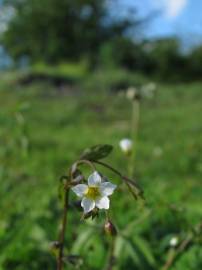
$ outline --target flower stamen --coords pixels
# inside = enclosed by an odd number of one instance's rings
[[[89,186],[86,192],[85,191],[85,196],[90,199],[95,200],[99,197],[101,196],[101,194],[99,188],[100,187],[94,187],[90,186],[90,188]]]

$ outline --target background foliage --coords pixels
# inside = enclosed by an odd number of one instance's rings
[[[130,136],[131,103],[125,97],[126,90],[131,86],[140,89],[157,84],[157,90],[146,98],[141,99],[140,126],[134,176],[145,191],[146,205],[134,202],[132,197],[123,195],[125,191],[121,184],[113,196],[112,203],[113,219],[120,233],[116,239],[115,253],[118,260],[115,269],[130,269],[151,270],[162,269],[169,255],[174,249],[170,247],[170,239],[177,237],[180,243],[193,233],[196,225],[201,222],[202,208],[201,210],[202,136],[200,120],[202,93],[201,88],[202,69],[201,65],[202,51],[201,46],[185,52],[175,37],[153,40],[140,39],[139,33],[150,22],[148,18],[140,18],[135,10],[132,16],[118,16],[114,9],[115,1],[77,0],[73,1],[65,0],[9,0],[2,3],[3,8],[14,8],[6,31],[0,35],[0,41],[14,62],[9,70],[0,72],[0,270],[55,269],[55,259],[49,248],[50,242],[57,239],[58,223],[61,216],[61,206],[58,198],[57,189],[60,176],[66,173],[67,168],[79,157],[84,148],[101,143],[114,145],[114,151],[106,160],[127,174],[127,159],[119,150],[119,142],[122,138]],[[80,222],[80,213],[73,203],[70,210],[69,227],[66,247],[70,254],[79,254],[83,263],[80,269],[103,269],[107,258],[108,240],[103,233],[103,215],[95,222]],[[197,270],[202,269],[201,234],[195,236],[186,248],[177,258],[170,269],[175,270]],[[104,171],[112,182],[119,184],[118,179],[111,173]],[[68,265],[68,269],[75,269],[73,265]]]
[[[141,18],[135,9],[131,10],[125,15],[116,16],[121,12],[121,8],[116,1],[78,0],[73,1],[65,0],[58,1],[54,0],[45,0],[41,3],[36,0],[10,0],[8,1],[3,1],[2,6],[5,8],[13,7],[13,11],[10,17],[7,30],[1,35],[0,39],[1,43],[10,55],[19,63],[37,64],[43,62],[49,65],[53,65],[71,61],[75,62],[86,61],[90,70],[97,68],[105,69],[106,67],[123,68],[132,72],[142,73],[154,79],[172,81],[184,81],[201,80],[202,71],[200,66],[201,56],[201,45],[183,53],[179,40],[175,37],[162,38],[158,40],[145,40],[139,38],[139,34],[150,22],[153,19],[154,15],[145,18]]]
[[[102,141],[111,144],[116,148],[109,158],[109,162],[123,171],[127,172],[127,163],[119,149],[118,144],[120,139],[128,135],[130,129],[128,119],[130,115],[129,102],[124,96],[114,94],[110,96],[100,91],[99,95],[95,92],[87,96],[77,92],[58,93],[58,89],[50,85],[36,83],[25,87],[14,86],[13,83],[4,82],[1,86],[1,153],[1,189],[0,255],[0,261],[1,269],[38,269],[42,268],[55,269],[54,260],[49,251],[49,242],[57,238],[57,227],[61,209],[57,196],[57,187],[59,177],[80,154],[83,148]],[[155,98],[151,100],[142,100],[141,107],[141,125],[138,142],[138,151],[136,163],[135,175],[145,191],[146,203],[144,207],[134,202],[132,197],[123,195],[121,189],[114,194],[112,202],[115,224],[126,237],[117,239],[117,251],[119,269],[159,269],[164,263],[169,246],[170,238],[176,235],[182,240],[191,229],[200,221],[201,213],[200,203],[201,199],[200,179],[201,173],[201,158],[200,154],[201,144],[200,128],[198,124],[201,107],[201,85],[193,84],[188,86],[182,85],[169,87],[160,85]],[[82,223],[78,225],[80,213],[72,206],[70,215],[69,226],[73,231],[73,235],[68,231],[67,236],[68,248],[75,254],[81,253],[85,262],[82,269],[102,269],[106,252],[107,240],[103,237],[102,224],[102,218],[94,223]],[[200,244],[196,242],[182,255],[172,269],[200,269],[202,259],[199,248]],[[107,175],[111,181],[118,183],[118,179],[107,171]],[[27,144],[23,143],[26,138]]]

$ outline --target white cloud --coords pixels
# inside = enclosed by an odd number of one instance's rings
[[[166,3],[166,15],[170,18],[176,17],[182,12],[185,7],[187,3],[187,0],[167,0]]]
[[[154,0],[154,4],[159,8],[161,8],[164,14],[167,18],[172,19],[178,16],[183,10],[187,4],[187,1],[189,0]]]

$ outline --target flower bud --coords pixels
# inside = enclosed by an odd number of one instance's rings
[[[117,231],[113,223],[109,220],[107,220],[104,225],[104,229],[106,234],[112,236],[116,236],[117,235]]]
[[[132,152],[132,148],[133,144],[132,140],[125,138],[126,139],[122,139],[119,144],[121,149],[126,155],[130,155]]]
[[[173,237],[171,238],[169,243],[171,247],[176,247],[177,246],[179,241],[178,237],[174,236],[176,237]]]

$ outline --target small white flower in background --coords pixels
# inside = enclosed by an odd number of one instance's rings
[[[173,237],[171,238],[169,243],[171,247],[176,247],[177,246],[179,241],[178,237],[174,236],[176,237]]]
[[[159,146],[158,146],[154,148],[153,151],[153,155],[156,157],[161,157],[163,153],[163,149]]]
[[[133,143],[132,140],[131,140],[127,138],[123,139],[122,139],[119,144],[121,149],[124,153],[128,155],[129,154],[132,152]]]
[[[147,89],[151,91],[155,91],[157,87],[156,83],[152,82],[151,82],[147,84]]]
[[[134,87],[129,87],[126,92],[126,97],[130,100],[134,100],[138,93],[138,90]]]
[[[153,98],[154,96],[154,94],[157,88],[156,84],[153,82],[151,82],[147,84],[142,87],[141,91],[144,97],[145,96],[147,98]]]
[[[112,195],[116,187],[117,186],[107,181],[102,183],[102,179],[99,173],[95,171],[94,173],[89,176],[88,181],[88,185],[86,184],[79,184],[73,187],[72,189],[73,191],[77,196],[82,198],[81,205],[84,210],[84,213],[87,213],[91,211],[96,207],[100,209],[109,209],[110,202],[108,196]]]

